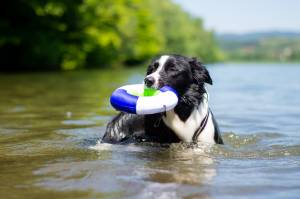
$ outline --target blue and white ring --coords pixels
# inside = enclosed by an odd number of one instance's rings
[[[144,84],[136,84],[130,85],[123,86],[115,90],[112,94],[110,100],[112,106],[116,109],[121,111],[140,115],[160,113],[161,112],[168,111],[172,109],[177,105],[178,101],[178,95],[176,91],[172,88],[168,86],[165,86],[160,89],[160,93],[154,96],[137,96],[130,94],[136,92],[143,93],[144,88]]]

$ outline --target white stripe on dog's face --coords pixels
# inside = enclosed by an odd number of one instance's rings
[[[168,55],[164,55],[160,57],[158,61],[159,65],[157,69],[152,73],[146,76],[149,77],[150,77],[150,76],[154,78],[155,81],[153,85],[152,86],[152,87],[157,88],[158,88],[159,84],[160,72],[163,68],[165,64],[169,57]]]

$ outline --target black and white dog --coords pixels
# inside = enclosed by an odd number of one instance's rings
[[[143,141],[165,143],[182,142],[199,142],[223,144],[217,123],[208,105],[208,95],[205,87],[205,83],[212,84],[212,80],[206,68],[194,58],[190,58],[179,55],[164,55],[152,61],[148,68],[146,77],[144,80],[147,87],[158,89],[166,85],[170,86],[176,90],[179,94],[179,101],[177,105],[173,110],[160,114],[144,115],[144,116],[120,112],[111,122],[108,123],[105,134],[101,142],[114,143],[126,143]]]

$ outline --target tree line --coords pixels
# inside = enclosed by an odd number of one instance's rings
[[[131,65],[141,63],[160,53],[177,53],[200,58],[203,62],[212,62],[220,60],[222,56],[215,41],[213,32],[205,30],[201,19],[190,16],[179,6],[169,0],[100,0],[12,0],[5,0],[1,2],[0,15],[0,70],[69,70],[82,68],[105,67],[124,65]]]
[[[251,61],[256,62],[258,61],[263,62],[300,62],[300,33],[294,32],[287,32],[270,31],[266,32],[258,32],[235,35],[237,34],[228,34],[218,35],[217,38],[220,47],[225,53],[226,60],[234,61],[251,62]]]

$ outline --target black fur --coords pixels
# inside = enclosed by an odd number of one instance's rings
[[[162,71],[160,72],[159,87],[160,88],[166,85],[173,87],[179,94],[179,101],[174,110],[181,120],[185,121],[188,119],[194,108],[198,106],[203,100],[203,95],[206,91],[204,87],[205,83],[211,84],[213,83],[208,71],[203,65],[194,58],[190,58],[179,55],[170,55],[164,66]],[[165,143],[170,143],[179,142],[180,140],[172,130],[166,126],[162,120],[162,114],[157,114],[141,116],[127,113],[119,113],[108,125],[104,136],[102,140],[103,142],[114,143],[124,143],[141,141],[145,141]],[[147,75],[151,74],[159,67],[158,60],[154,59],[147,69]],[[218,126],[215,119],[213,117],[213,122],[215,126],[215,139],[216,143],[222,144],[223,142],[220,136]]]

